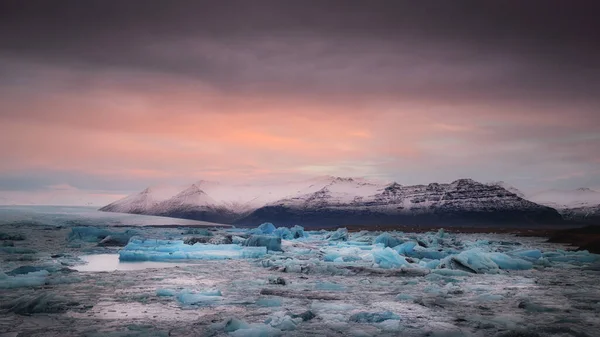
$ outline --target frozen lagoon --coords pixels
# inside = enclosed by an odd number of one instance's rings
[[[29,336],[288,336],[521,336],[598,336],[600,329],[600,272],[597,255],[568,252],[560,245],[545,243],[544,239],[495,234],[400,233],[325,231],[300,233],[263,226],[260,230],[234,229],[140,228],[134,227],[112,228],[98,215],[90,219],[102,233],[130,233],[133,238],[126,247],[102,246],[99,237],[87,237],[77,221],[58,226],[14,221],[0,225],[0,233],[6,234],[1,253],[0,294],[0,334]],[[95,263],[83,264],[90,254],[109,254],[113,264],[118,253],[124,261],[115,265],[145,266],[139,270],[87,271],[83,269],[110,269]],[[251,236],[283,237],[280,251],[244,245]],[[253,244],[271,245],[279,240],[256,239]],[[139,260],[151,262],[126,262],[132,254]],[[244,256],[241,252],[247,250],[254,253]]]

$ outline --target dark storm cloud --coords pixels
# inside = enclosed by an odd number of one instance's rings
[[[548,99],[595,100],[600,83],[600,45],[595,33],[600,30],[593,8],[596,2],[535,1],[218,1],[4,1],[0,8],[0,57],[76,67],[89,71],[102,71],[107,68],[164,73],[191,77],[225,90],[246,90],[285,91],[297,94],[357,93],[401,94],[407,97],[430,96],[446,100],[459,99]]]

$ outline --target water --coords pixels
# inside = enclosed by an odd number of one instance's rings
[[[368,259],[373,247],[326,240],[327,233],[312,232],[310,238],[283,241],[283,251],[255,259],[236,259],[160,262],[119,262],[117,253],[123,247],[100,247],[97,242],[67,241],[72,226],[84,224],[104,226],[113,222],[112,215],[88,210],[89,217],[79,211],[51,210],[46,212],[37,208],[31,212],[21,208],[16,222],[0,223],[0,232],[25,235],[25,239],[11,242],[16,248],[29,250],[13,253],[10,249],[0,250],[0,271],[8,273],[22,267],[46,268],[50,271],[30,286],[0,289],[0,335],[49,336],[228,336],[220,324],[232,317],[262,326],[267,321],[277,321],[278,315],[312,312],[316,317],[308,321],[299,321],[293,330],[284,331],[282,336],[457,336],[496,337],[510,332],[553,337],[594,337],[600,330],[600,270],[592,263],[553,262],[546,266],[536,264],[534,269],[502,271],[497,274],[470,274],[466,276],[442,276],[432,274],[403,274],[381,269]],[[545,242],[543,238],[517,237],[505,234],[448,234],[443,243],[464,250],[475,246],[509,253],[516,249],[538,249],[548,253],[566,247]],[[188,236],[185,228],[135,227],[144,237],[175,240]],[[391,311],[401,318],[380,323],[359,323],[351,321],[351,316],[362,312],[377,313]],[[324,262],[324,254],[333,250],[360,255],[361,260],[350,262]],[[18,222],[29,217],[53,222],[56,226],[41,226],[36,222]],[[218,288],[223,295],[210,301],[202,293]],[[229,229],[216,235],[243,235],[245,229]],[[350,241],[375,237],[372,232],[358,238],[358,233],[350,233]],[[426,234],[394,234],[423,240]],[[190,292],[201,301],[188,305]],[[0,274],[0,285],[12,277]],[[144,217],[144,224],[154,224],[152,217]],[[117,227],[110,231],[124,231],[133,227]],[[272,281],[278,278],[285,279],[285,285]],[[491,243],[477,243],[487,239]]]
[[[150,261],[138,262],[123,262],[119,261],[119,254],[94,254],[92,255],[85,255],[79,256],[80,259],[86,262],[86,264],[74,266],[73,269],[82,272],[99,272],[122,271],[128,271],[163,268],[172,268],[190,265],[190,263],[170,262],[154,262]]]

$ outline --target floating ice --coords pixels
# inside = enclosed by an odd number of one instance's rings
[[[489,253],[488,255],[493,262],[497,264],[500,269],[509,270],[525,270],[530,269],[534,266],[531,262],[518,258],[512,258],[505,254],[496,252],[494,253]]]
[[[271,223],[263,223],[256,228],[249,231],[252,234],[259,234],[257,235],[264,234],[271,234],[276,230],[275,226]]]
[[[157,296],[166,297],[175,296],[177,293],[177,291],[173,289],[157,289],[156,294]]]
[[[348,230],[345,228],[338,228],[335,232],[331,233],[328,237],[328,240],[333,241],[348,241]]]
[[[264,307],[278,307],[282,305],[282,300],[279,298],[261,298],[256,301],[256,305]]]
[[[511,255],[514,255],[523,258],[531,259],[535,260],[539,259],[543,256],[542,255],[541,251],[536,249],[537,250],[518,250],[510,252]]]
[[[273,231],[272,234],[273,235],[283,239],[289,240],[294,238],[292,233],[289,228],[283,227],[279,227]]]
[[[414,253],[414,249],[417,245],[417,242],[413,241],[408,241],[392,248],[400,254],[405,256],[409,256],[413,254]]]
[[[137,231],[129,230],[122,232],[115,232],[100,228],[94,227],[73,227],[68,237],[68,241],[73,241],[78,240],[86,242],[100,242],[109,236],[111,238],[104,243],[110,245],[126,245],[131,237],[138,235]]]
[[[389,320],[399,320],[401,317],[389,311],[384,312],[361,312],[351,315],[349,319],[351,322],[362,323],[378,323]]]
[[[179,302],[185,305],[194,305],[211,304],[222,300],[222,296],[220,290],[211,290],[199,292],[194,292],[190,290],[182,290],[176,297]]]
[[[485,252],[478,248],[474,248],[469,250],[464,251],[457,255],[453,257],[453,260],[459,263],[463,266],[468,268],[473,271],[477,273],[498,273],[499,271],[498,265],[488,256]]]
[[[281,238],[279,237],[267,235],[252,235],[244,242],[244,246],[253,247],[266,247],[267,250],[274,251],[282,251],[281,244]]]
[[[376,237],[374,243],[379,243],[384,245],[384,247],[394,247],[399,245],[403,242],[398,238],[393,236],[386,232],[383,233]]]
[[[267,252],[266,247],[242,247],[236,244],[227,244],[219,245],[201,244],[197,243],[193,245],[184,244],[182,240],[168,240],[146,239],[132,238],[129,242],[119,253],[119,259],[122,261],[162,261],[191,259],[206,260],[232,259],[247,258],[256,258],[264,256]]]
[[[44,285],[49,274],[48,270],[38,270],[40,271],[31,272],[24,274],[19,274],[12,276],[10,276],[0,271],[0,289],[7,289],[25,287],[35,287]]]
[[[404,257],[400,255],[394,250],[390,248],[386,248],[382,249],[381,248],[373,249],[372,254],[375,262],[382,268],[388,269],[393,268],[398,268],[404,266],[408,266],[409,264]]]
[[[295,239],[306,237],[308,236],[305,232],[303,227],[301,226],[296,225],[291,228],[290,229],[290,230],[292,234],[292,238]]]
[[[288,331],[295,330],[298,324],[302,322],[302,318],[298,318],[294,319],[290,316],[283,312],[276,312],[270,316],[266,321],[265,319],[265,324],[269,324],[273,327],[283,331]]]

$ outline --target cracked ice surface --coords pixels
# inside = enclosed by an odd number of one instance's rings
[[[288,235],[281,242],[282,251],[267,251],[265,247],[244,247],[244,241],[257,232],[245,229],[210,229],[209,231],[194,231],[186,228],[135,228],[136,234],[125,247],[100,246],[91,239],[77,240],[70,226],[47,229],[36,224],[0,225],[0,231],[25,239],[11,241],[15,249],[0,251],[0,332],[15,336],[517,336],[517,332],[528,332],[535,336],[597,336],[600,328],[600,302],[598,255],[564,251],[563,246],[546,243],[541,239],[496,234],[446,234],[443,231],[423,234],[389,232],[306,231],[306,236]],[[85,262],[79,257],[90,254],[111,254],[116,259],[119,252],[137,252],[137,257],[149,252],[150,260],[162,261],[145,269],[130,268],[126,270],[110,267],[110,271],[74,271]],[[192,245],[182,243],[191,237],[210,236],[212,242],[223,242],[222,244],[201,243],[201,239]],[[244,256],[241,253],[244,249],[264,248],[264,253]],[[162,256],[186,254],[185,259],[175,258],[176,263]],[[119,234],[133,228],[102,228]]]

